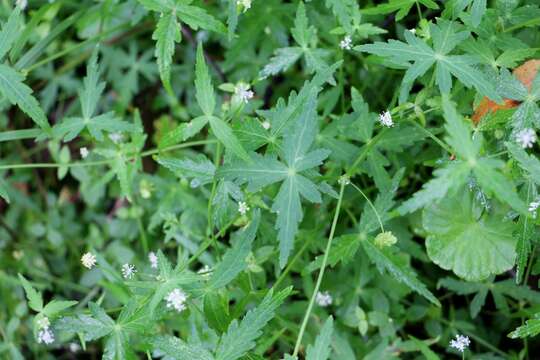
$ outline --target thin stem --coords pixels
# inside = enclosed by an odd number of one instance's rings
[[[103,159],[105,160],[89,161],[81,161],[70,163],[36,163],[22,164],[0,165],[0,170],[32,168],[47,168],[70,167],[83,167],[92,166],[105,165],[115,160],[116,159]],[[217,140],[202,140],[200,141],[196,141],[188,142],[167,147],[162,149],[156,148],[131,156],[127,158],[128,161],[153,155],[158,153],[162,153],[184,148],[195,146],[208,144],[217,142]]]
[[[341,181],[341,184],[338,202],[336,208],[332,224],[325,251],[321,267],[318,276],[314,290],[312,295],[301,326],[297,339],[292,357],[294,358],[297,357],[310,314],[314,305],[316,295],[319,290],[324,274],[325,268],[327,263],[332,241],[337,223],[340,211],[343,195],[345,185],[345,181]]]
[[[451,155],[453,153],[452,149],[428,130],[413,120],[407,120],[414,125],[422,131],[429,137],[433,140],[447,152]]]
[[[353,183],[351,181],[351,184],[365,199],[374,212],[379,223],[380,229],[381,227],[381,232],[385,232],[384,227],[382,221],[378,212],[374,205],[371,201],[360,188]]]
[[[292,268],[292,267],[300,257],[307,248],[311,241],[312,237],[308,237],[310,238],[305,242],[301,248],[297,253],[292,259],[273,285],[272,288],[276,289],[279,285],[285,278]]]

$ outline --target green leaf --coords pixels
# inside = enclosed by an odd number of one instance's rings
[[[529,154],[519,146],[509,142],[504,143],[514,159],[518,162],[519,166],[529,174],[532,181],[538,185],[540,185],[540,160],[532,154]]]
[[[43,301],[42,294],[33,288],[31,284],[25,279],[23,275],[18,274],[19,279],[25,291],[28,302],[29,307],[33,310],[40,313],[43,309]]]
[[[19,29],[21,8],[17,6],[11,13],[6,23],[4,24],[0,33],[0,61],[2,61],[4,57],[9,51],[14,42],[16,41]]]
[[[191,183],[192,187],[198,187],[212,182],[215,174],[215,165],[202,154],[194,160],[188,159],[178,159],[161,157],[157,158],[157,162],[161,165],[167,168],[179,176],[193,178]]]
[[[11,68],[6,65],[0,64],[0,94],[8,100],[11,104],[16,105],[34,121],[39,126],[46,132],[50,133],[51,129],[46,116],[36,99],[32,95],[32,89],[23,83],[24,77]]]
[[[248,183],[247,191],[255,192],[269,185],[283,180],[287,177],[288,171],[287,167],[273,157],[269,156],[263,156],[257,153],[250,153],[251,162],[241,162],[239,161],[224,165],[218,169],[217,175],[226,179],[227,180],[238,180],[240,185]]]
[[[94,114],[98,103],[105,87],[105,82],[100,82],[99,79],[98,56],[98,48],[96,48],[93,53],[87,65],[86,75],[83,81],[83,88],[79,92],[79,97],[81,105],[83,118],[90,119]]]
[[[471,130],[468,124],[464,121],[462,117],[458,115],[454,106],[447,96],[443,96],[443,101],[442,101],[444,117],[446,121],[445,128],[448,133],[447,143],[452,146],[453,150],[465,160],[472,161],[477,157],[481,143],[472,139]]]
[[[373,15],[386,14],[397,11],[396,20],[398,21],[405,17],[409,12],[413,5],[417,3],[417,0],[391,0],[387,3],[381,4],[373,8],[362,9],[361,13],[368,15]],[[434,1],[430,0],[420,0],[419,2],[431,9],[438,9],[438,5]]]
[[[427,360],[440,360],[439,356],[429,348],[429,347],[425,342],[414,337],[410,335],[409,336],[409,337],[413,342],[425,358]]]
[[[222,336],[216,351],[216,360],[236,360],[244,355],[255,346],[255,340],[262,335],[262,329],[274,316],[277,309],[290,293],[293,287],[289,287],[274,295],[272,290],[270,290],[259,305],[255,308],[249,311],[240,322],[234,320],[229,327],[227,333]]]
[[[217,117],[213,116],[209,116],[209,122],[213,132],[220,142],[224,145],[226,149],[230,151],[240,158],[246,161],[251,161],[249,156],[238,139],[229,126],[226,122]]]
[[[178,2],[175,7],[175,11],[180,20],[190,26],[194,30],[202,29],[214,31],[222,34],[226,34],[227,30],[223,24],[217,20],[204,9],[196,6],[184,5]]]
[[[507,336],[514,339],[519,338],[524,338],[538,335],[540,332],[540,314],[535,314],[535,318],[527,320],[524,325],[517,328]]]
[[[43,308],[42,312],[47,316],[51,317],[64,310],[77,304],[79,302],[75,301],[66,301],[52,300]]]
[[[333,317],[329,316],[324,325],[320,333],[317,337],[314,344],[307,347],[307,353],[306,360],[328,360],[331,350],[330,346],[331,344],[333,329]]]
[[[241,272],[247,267],[246,257],[248,256],[251,250],[251,245],[256,235],[260,219],[260,210],[255,210],[252,219],[248,226],[234,235],[233,240],[233,247],[226,252],[221,262],[215,267],[212,275],[206,285],[206,291],[209,292],[215,291],[225,286],[229,283]]]
[[[8,190],[8,186],[5,180],[1,178],[0,179],[0,197],[2,197],[8,204],[10,203],[10,199]]]
[[[167,358],[177,360],[213,360],[214,358],[208,350],[197,344],[187,344],[182,340],[173,336],[166,335],[162,336],[156,336],[150,340],[154,349],[159,351],[165,354]]]
[[[209,292],[204,295],[204,313],[209,326],[220,333],[222,333],[226,331],[232,319],[229,313],[229,301],[227,295],[221,293],[217,291],[215,292]]]
[[[263,68],[259,74],[259,77],[263,79],[277,74],[285,71],[297,61],[302,56],[303,52],[302,48],[298,47],[285,47],[283,48],[278,48],[270,59],[269,63]]]
[[[438,300],[416,276],[416,275],[410,266],[407,266],[399,261],[397,257],[392,252],[392,248],[385,248],[381,249],[374,245],[370,239],[365,239],[361,241],[362,246],[369,258],[377,267],[381,273],[385,269],[398,281],[405,284],[412,290],[421,295],[435,305],[440,306],[440,302]]]
[[[426,244],[428,255],[436,264],[445,269],[451,270],[457,275],[469,281],[480,281],[492,275],[500,274],[510,269],[514,264],[516,256],[515,249],[516,239],[513,235],[516,225],[510,220],[505,220],[503,216],[497,213],[485,213],[481,215],[477,215],[471,199],[470,191],[463,189],[460,194],[446,198],[426,208],[423,215],[423,225],[428,234]]]
[[[196,95],[197,101],[204,114],[208,116],[212,115],[214,111],[216,101],[215,100],[214,90],[212,85],[210,76],[204,57],[202,44],[200,42],[197,48],[197,52],[195,78]]]
[[[171,90],[170,79],[170,75],[172,60],[175,50],[175,43],[179,43],[181,39],[180,25],[177,20],[176,16],[171,13],[163,13],[158,22],[151,39],[156,40],[156,45],[155,54],[161,79],[165,87]]]

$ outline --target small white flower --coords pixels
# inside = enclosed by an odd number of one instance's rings
[[[21,10],[25,10],[27,6],[28,2],[27,0],[16,0],[16,6],[18,6]]]
[[[240,83],[236,85],[234,92],[237,97],[242,101],[247,104],[249,100],[253,98],[254,94],[250,89],[250,84]]]
[[[86,147],[82,147],[81,149],[80,147],[80,152],[81,158],[85,159],[89,154],[89,152],[87,148]]]
[[[47,327],[42,329],[38,332],[37,338],[37,342],[41,344],[42,343],[49,345],[55,341],[55,338],[53,332],[49,329],[51,328]]]
[[[252,0],[237,0],[236,3],[238,6],[242,6],[243,8],[243,12],[245,12],[249,9],[250,9],[252,4]]]
[[[269,130],[271,126],[270,122],[266,121],[264,121],[263,123],[262,121],[262,126],[265,130]]]
[[[524,148],[532,148],[537,139],[534,129],[528,128],[524,129],[517,133],[516,137],[516,141]]]
[[[341,40],[339,45],[341,49],[347,50],[351,50],[352,46],[352,40],[350,36],[348,35],[347,35]]]
[[[345,186],[350,184],[350,179],[347,175],[343,175],[339,178],[338,182],[340,185],[344,185]]]
[[[379,115],[379,120],[381,124],[382,125],[388,127],[393,127],[394,125],[394,121],[393,123],[392,117],[389,111],[385,111]]]
[[[410,32],[414,34],[416,34],[416,29],[414,28],[408,30],[410,31]]]
[[[86,268],[91,269],[96,263],[96,259],[95,255],[89,252],[86,252],[81,258],[81,262]]]
[[[123,265],[121,270],[122,274],[125,279],[131,279],[133,276],[137,271],[134,265],[126,263],[126,264]]]
[[[176,311],[181,312],[186,309],[185,303],[187,299],[187,295],[180,289],[176,288],[169,293],[165,299],[167,308],[174,308]]]
[[[123,139],[123,135],[120,133],[117,132],[109,134],[109,139],[115,143],[120,143]]]
[[[470,346],[470,341],[469,337],[461,335],[456,335],[456,338],[451,340],[450,345],[450,347],[454,348],[461,352],[465,352],[463,351]]]
[[[69,350],[74,353],[79,351],[81,349],[80,345],[74,342],[73,342],[69,344]]]
[[[156,254],[154,252],[150,252],[148,255],[148,258],[151,265],[151,268],[156,269],[158,268],[158,258]]]
[[[528,211],[532,214],[535,219],[537,215],[537,210],[540,206],[540,200],[538,200],[531,202],[529,205]]]
[[[48,318],[47,317],[43,317],[37,321],[38,328],[41,329],[45,329],[50,327],[50,322]]]
[[[241,215],[245,215],[250,209],[247,205],[247,203],[242,201],[241,201],[239,202],[238,203],[238,210]]]
[[[326,291],[324,292],[317,292],[315,300],[318,305],[322,307],[326,307],[332,304],[333,300],[331,295]]]

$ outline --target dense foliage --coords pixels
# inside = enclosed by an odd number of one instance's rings
[[[393,0],[383,2],[348,0],[161,0],[45,1],[7,0],[0,5],[0,359],[185,359],[206,360],[265,359],[536,359],[540,351],[540,309],[538,240],[540,168],[536,130],[540,128],[540,60],[535,60],[540,46],[540,8],[537,0]]]

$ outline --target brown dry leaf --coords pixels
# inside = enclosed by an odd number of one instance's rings
[[[518,106],[519,102],[509,99],[505,99],[503,104],[498,104],[492,101],[485,96],[480,102],[472,116],[472,121],[476,126],[482,118],[489,113],[494,113],[501,109],[510,109]],[[513,73],[518,80],[525,85],[525,87],[529,90],[534,79],[540,67],[540,60],[536,59],[533,59],[526,62],[513,70]]]

